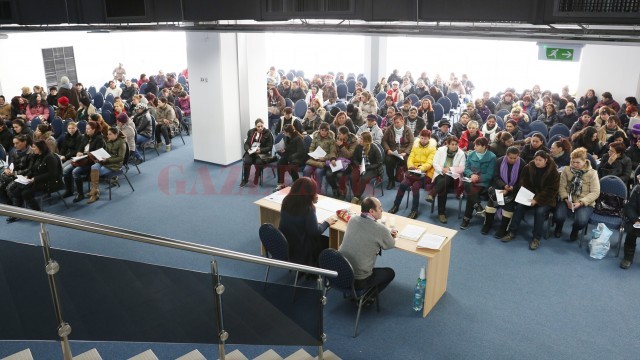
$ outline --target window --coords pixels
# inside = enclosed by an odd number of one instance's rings
[[[77,82],[77,75],[73,47],[61,47],[57,48],[52,48],[42,49],[43,58],[47,88],[51,86],[57,86],[59,81],[62,76],[67,76],[72,84]]]

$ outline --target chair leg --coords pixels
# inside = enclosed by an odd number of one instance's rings
[[[264,281],[263,289],[265,289],[267,284],[268,276],[269,276],[270,266],[267,266],[267,268]]]
[[[458,213],[458,215],[457,216],[459,220],[462,216],[462,202],[464,198],[464,196],[461,196],[459,200]]]
[[[132,185],[126,174],[123,174],[125,178],[130,186],[132,190],[133,193],[135,190]]]
[[[354,334],[353,336],[354,338],[357,337],[357,334],[359,319],[362,307],[364,301],[364,297],[365,296],[361,297],[358,303],[358,309],[355,326],[354,330]]]
[[[622,245],[624,229],[624,223],[620,225],[619,232],[619,237],[616,254],[616,258],[619,257],[620,252]]]
[[[57,194],[64,204],[67,209],[69,209],[69,207],[66,201],[62,196],[59,191],[56,191]]]

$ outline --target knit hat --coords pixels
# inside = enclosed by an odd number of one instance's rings
[[[129,118],[128,118],[127,114],[123,112],[117,117],[117,121],[123,123],[127,123]]]
[[[370,120],[377,121],[377,116],[373,114],[369,114],[367,117],[367,120]]]
[[[69,105],[69,99],[65,96],[60,96],[62,97],[58,98],[58,103],[63,106],[65,106],[65,107]]]
[[[140,103],[135,106],[134,110],[136,110],[136,111],[141,109],[145,110],[149,108],[148,107],[147,105],[143,103]]]
[[[633,135],[640,136],[640,123],[637,123],[636,125],[635,123],[631,129],[631,132]]]
[[[451,126],[450,122],[446,119],[442,119],[444,120],[440,120],[438,124],[438,128],[444,125],[451,127],[449,126]]]

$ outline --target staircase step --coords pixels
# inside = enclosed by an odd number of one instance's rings
[[[208,360],[197,350],[193,350],[193,351],[180,357],[177,359],[175,360]]]
[[[34,360],[29,348],[24,350],[4,358],[0,359],[1,360]]]
[[[270,349],[265,352],[254,359],[255,360],[283,360],[283,358],[272,349]]]
[[[323,353],[323,360],[343,360],[329,350],[325,350]],[[318,359],[317,355],[314,359]]]
[[[128,359],[129,360],[159,360],[152,350],[148,350]]]
[[[225,355],[225,359],[228,360],[249,360],[248,358],[244,356],[241,351],[237,349]]]
[[[303,349],[300,349],[283,360],[312,360],[315,358],[312,356]]]
[[[102,360],[101,356],[100,355],[96,349],[95,348],[90,350],[73,357],[73,360]]]

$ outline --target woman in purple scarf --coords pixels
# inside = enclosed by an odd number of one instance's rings
[[[520,187],[520,174],[526,163],[520,157],[520,151],[516,146],[512,146],[507,149],[506,155],[497,160],[493,178],[493,184],[488,190],[489,199],[485,211],[485,221],[480,233],[487,235],[491,229],[498,207],[502,207],[501,211],[502,219],[500,229],[496,232],[495,237],[500,238],[505,235],[515,209],[515,197]],[[501,191],[504,198],[504,203],[502,206],[497,200],[495,193]]]

